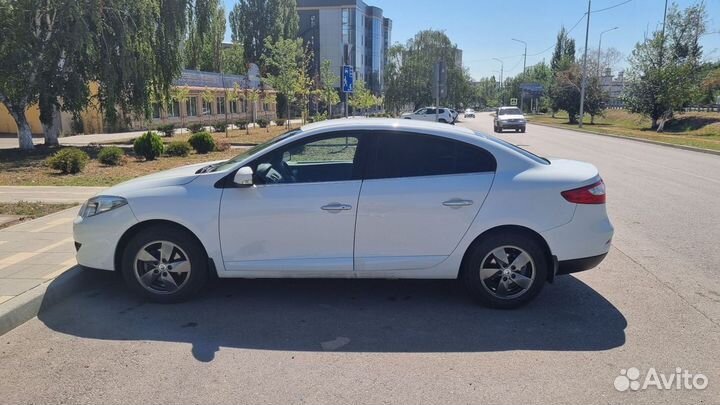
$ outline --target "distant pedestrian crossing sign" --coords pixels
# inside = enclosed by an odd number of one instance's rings
[[[517,106],[518,102],[517,98],[511,98],[510,101],[510,105],[513,106]]]

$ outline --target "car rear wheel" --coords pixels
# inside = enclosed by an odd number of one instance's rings
[[[502,309],[512,309],[522,306],[534,298],[541,290],[547,278],[548,266],[544,250],[536,240],[520,233],[505,232],[489,236],[471,246],[468,259],[464,262],[461,275],[465,285],[475,299],[485,306]]]
[[[198,241],[184,229],[157,226],[145,230],[135,235],[129,242],[124,251],[122,262],[122,275],[129,288],[139,295],[156,302],[163,303],[170,303],[184,301],[196,294],[207,281],[208,273],[208,261],[206,253]]]

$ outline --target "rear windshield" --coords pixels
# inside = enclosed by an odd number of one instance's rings
[[[522,112],[517,108],[508,108],[506,109],[500,109],[498,114],[501,115],[522,115]]]
[[[500,144],[520,153],[523,155],[540,164],[549,165],[550,161],[547,159],[534,154],[526,150],[515,145],[498,138],[491,136],[486,135],[486,138],[496,143]]]

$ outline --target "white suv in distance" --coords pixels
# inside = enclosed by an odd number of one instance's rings
[[[525,133],[526,129],[526,120],[521,110],[516,107],[499,107],[496,111],[494,119],[494,132],[501,132],[506,129],[513,129],[517,132]]]
[[[417,110],[415,112],[402,114],[400,118],[409,120],[436,121],[442,123],[454,123],[454,118],[452,114],[448,108],[425,107]]]

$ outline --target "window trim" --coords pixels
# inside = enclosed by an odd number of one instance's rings
[[[471,143],[440,135],[408,131],[385,131],[374,131],[370,137],[370,142],[366,142],[365,153],[362,157],[364,162],[362,176],[362,180],[382,180],[413,179],[417,179],[452,176],[461,176],[483,174],[495,174],[497,171],[497,159],[492,152],[485,148]],[[414,136],[428,138],[438,138],[472,148],[476,149],[492,158],[494,170],[479,172],[473,172],[453,173],[418,176],[390,177],[370,177],[369,169],[373,164],[376,149],[380,143],[383,136],[394,136],[401,135]]]

